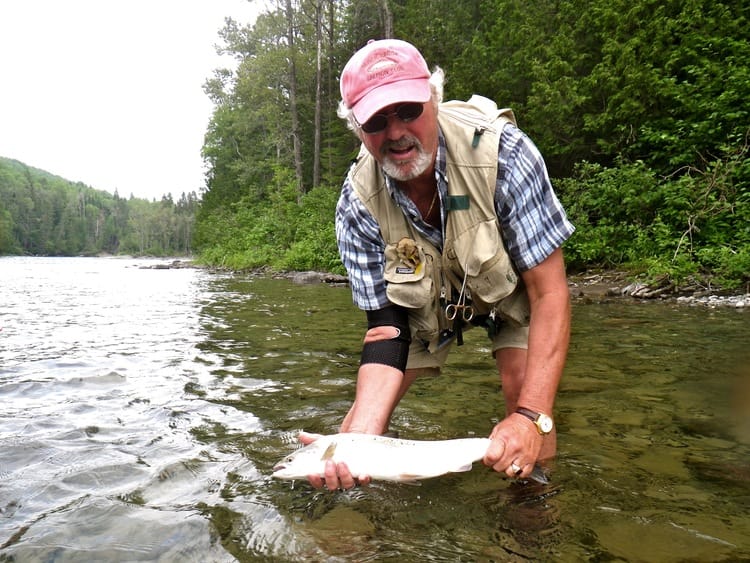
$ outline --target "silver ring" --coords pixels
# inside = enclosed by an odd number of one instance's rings
[[[522,468],[517,465],[515,464],[517,463],[511,463],[510,468],[512,472],[516,475],[520,475],[522,472]]]

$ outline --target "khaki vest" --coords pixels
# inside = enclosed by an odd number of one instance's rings
[[[438,118],[446,143],[446,173],[448,180],[447,216],[444,233],[443,254],[418,232],[390,196],[381,170],[374,158],[362,147],[357,163],[350,169],[350,180],[357,195],[379,224],[385,244],[385,276],[389,301],[408,308],[412,337],[428,343],[431,351],[436,350],[439,332],[451,326],[445,314],[446,303],[457,301],[465,277],[469,296],[476,315],[493,315],[516,326],[527,326],[529,321],[529,305],[525,289],[511,262],[503,242],[494,206],[494,200],[500,132],[506,123],[516,123],[510,109],[498,110],[493,101],[474,95],[468,102],[452,101],[440,105]]]

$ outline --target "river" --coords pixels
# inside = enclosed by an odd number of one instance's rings
[[[478,463],[472,471],[424,481],[420,486],[386,483],[334,493],[313,490],[305,483],[272,480],[271,466],[295,448],[298,430],[333,433],[352,400],[364,316],[352,307],[349,289],[193,269],[153,269],[157,261],[119,258],[48,258],[0,257],[0,561],[582,561],[726,561],[750,558],[750,315],[747,311],[633,302],[575,303],[571,349],[556,407],[560,449],[549,486],[509,483]],[[419,381],[396,410],[392,426],[403,438],[432,439],[487,435],[502,410],[501,392],[484,337],[471,330],[439,378]]]

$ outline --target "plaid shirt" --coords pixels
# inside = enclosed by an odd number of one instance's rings
[[[511,259],[518,270],[523,272],[539,264],[572,235],[574,230],[552,188],[543,158],[534,144],[521,130],[511,125],[506,125],[501,135],[495,196],[495,207],[502,231],[502,235]],[[348,176],[343,185],[336,211],[336,232],[340,255],[349,275],[354,303],[363,310],[376,310],[389,305],[384,277],[384,260],[385,243],[380,234],[379,225],[355,194]],[[398,188],[393,180],[386,177],[387,186],[391,196],[417,230],[439,249],[443,247],[443,232],[425,222],[413,202]],[[440,131],[435,171],[441,208],[442,224],[446,221],[444,202],[447,196],[446,157],[445,139]]]

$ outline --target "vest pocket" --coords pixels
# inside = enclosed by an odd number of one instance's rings
[[[413,239],[403,238],[397,243],[387,245],[385,251],[385,268],[384,277],[387,282],[387,295],[393,303],[409,308],[421,308],[427,305],[432,299],[432,290],[433,286],[431,273],[432,267],[423,249]]]
[[[385,268],[384,277],[387,282],[386,294],[391,302],[409,309],[409,322],[413,337],[426,341],[432,340],[438,332],[437,304],[438,298],[433,277],[433,256],[425,253],[423,248],[412,239],[404,238],[397,243],[387,245],[385,251]]]
[[[452,271],[462,276],[465,270],[467,276],[467,284],[474,296],[489,304],[496,303],[511,294],[518,284],[518,277],[498,234],[496,221],[490,220],[481,222],[471,227],[456,238],[452,248],[447,250],[446,254]]]

